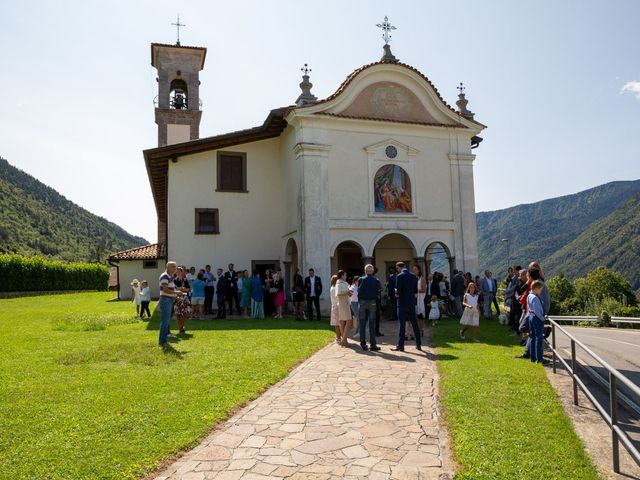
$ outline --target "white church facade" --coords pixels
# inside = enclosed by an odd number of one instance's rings
[[[319,100],[313,96],[306,66],[301,87],[302,91],[295,104],[271,110],[262,126],[200,139],[199,73],[204,67],[206,48],[152,44],[152,65],[157,68],[159,91],[156,118],[159,147],[143,151],[158,219],[158,243],[112,254],[109,262],[119,267],[120,298],[129,298],[131,278],[148,278],[157,295],[156,279],[168,258],[184,266],[223,268],[233,262],[238,270],[282,269],[288,284],[296,267],[304,276],[310,267],[325,280],[340,268],[357,274],[365,263],[374,263],[384,277],[389,266],[399,260],[419,264],[429,272],[434,250],[444,250],[450,267],[478,273],[472,149],[482,141],[478,134],[486,127],[473,118],[462,90],[455,110],[447,104],[424,74],[394,58],[387,44],[381,60],[356,69],[327,99]]]

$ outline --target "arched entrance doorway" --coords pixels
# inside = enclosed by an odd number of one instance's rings
[[[363,250],[360,245],[352,241],[344,241],[338,245],[331,260],[332,275],[334,274],[339,270],[346,270],[349,281],[355,276],[362,276],[364,264],[363,261]]]
[[[416,257],[416,253],[413,244],[408,238],[401,234],[397,233],[390,233],[378,240],[373,251],[373,263],[379,272],[379,278],[384,282],[388,275],[390,268],[395,268],[395,264],[400,261],[404,262],[409,268]]]
[[[452,278],[452,273],[455,266],[455,259],[452,255],[448,247],[443,242],[433,242],[427,246],[425,253],[425,266],[427,274],[431,274],[435,272],[441,272],[450,279]]]

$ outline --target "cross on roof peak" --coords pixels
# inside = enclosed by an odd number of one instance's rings
[[[180,29],[181,25],[183,27],[187,26],[185,24],[181,24],[180,21],[179,12],[177,15],[177,19],[176,23],[171,23],[171,25],[176,26],[177,30],[177,38],[176,45],[179,46],[180,46]]]
[[[382,37],[385,41],[385,45],[388,45],[392,37],[389,33],[392,30],[396,30],[396,27],[391,25],[389,21],[387,16],[385,16],[383,22],[379,24],[376,25],[377,27],[382,29],[383,33]]]
[[[464,94],[464,92],[466,88],[462,82],[460,82],[458,87],[457,88],[460,93],[460,94]]]
[[[304,75],[308,75],[312,70],[309,68],[307,63],[306,62],[300,70],[303,72]]]

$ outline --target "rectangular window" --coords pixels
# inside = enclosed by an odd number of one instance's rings
[[[217,152],[217,191],[234,192],[247,192],[246,183],[246,153],[230,152]]]
[[[145,260],[147,261],[143,261],[143,268],[146,269],[156,269],[157,267],[157,261],[153,260]]]
[[[195,208],[195,234],[219,234],[219,213],[218,209]]]

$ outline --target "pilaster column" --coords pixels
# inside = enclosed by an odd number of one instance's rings
[[[318,276],[323,280],[325,287],[321,298],[325,298],[329,290],[328,286],[331,273],[331,264],[329,247],[328,198],[328,155],[331,147],[327,145],[304,143],[300,143],[294,146],[294,153],[300,165],[300,244],[300,265],[303,272],[307,272],[309,268],[313,268]]]
[[[455,238],[455,247],[452,252],[453,256],[457,258],[458,268],[465,271],[478,272],[478,257],[474,186],[473,181],[473,161],[476,155],[470,154],[449,154],[451,174],[454,214],[454,221],[456,225]]]

